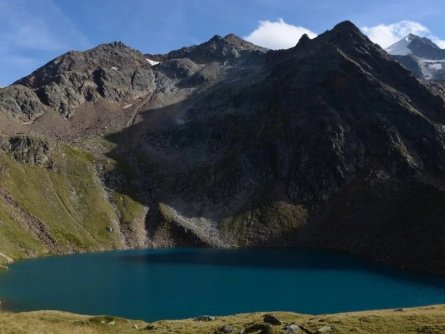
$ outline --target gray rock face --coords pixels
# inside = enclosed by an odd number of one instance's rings
[[[330,325],[326,325],[318,329],[318,333],[323,334],[330,333],[334,330],[333,329]]]
[[[154,77],[150,67],[150,65],[144,65],[144,67],[133,69],[116,70],[112,68],[110,69],[102,69],[96,70],[93,74],[93,76],[97,85],[97,90],[101,97],[105,98],[106,100],[117,101],[127,101],[144,96],[153,91],[154,87]]]
[[[32,120],[43,114],[45,112],[45,108],[33,90],[29,88],[19,85],[15,85],[0,89],[0,112],[6,113],[22,120]]]
[[[39,165],[45,165],[50,159],[51,150],[51,146],[47,140],[43,138],[22,135],[8,138],[4,138],[0,139],[0,148],[8,153],[16,160],[22,163],[32,164]]]
[[[81,105],[86,102],[94,102],[100,99],[118,102],[129,101],[151,93],[154,89],[154,76],[151,66],[141,53],[118,42],[105,44],[84,52],[70,52],[57,58],[34,72],[29,76],[19,80],[12,86],[21,85],[28,87],[34,90],[42,103],[66,117],[70,117],[77,109]]]
[[[290,325],[286,325],[284,329],[284,334],[297,334],[304,333],[303,331],[298,325],[294,324],[288,324]]]
[[[68,72],[78,72],[83,73],[95,70],[99,68],[108,68],[117,67],[121,69],[135,68],[149,64],[140,52],[130,48],[120,42],[115,42],[107,44],[103,44],[89,50],[83,52],[71,51],[53,60],[35,71],[30,75],[18,80],[15,84],[21,84],[36,89],[47,85],[54,81],[58,76],[63,75]],[[81,82],[77,82],[79,85]]]
[[[30,75],[19,80],[9,87],[0,91],[0,107],[4,111],[21,118],[34,119],[43,113],[46,107],[56,111],[66,117],[70,117],[83,103],[103,100],[114,102],[128,102],[148,95],[154,92],[156,88],[155,75],[147,57],[138,51],[132,49],[119,42],[108,43],[84,52],[71,51],[53,60],[35,71]],[[175,81],[174,83],[160,84],[160,90],[170,90],[169,85],[198,86],[215,80],[217,69],[210,67],[203,67],[202,63],[221,62],[231,60],[253,52],[260,54],[266,51],[233,35],[228,35],[224,38],[217,36],[200,45],[181,49],[162,56],[153,56],[166,61],[158,66],[161,73]]]
[[[190,77],[194,74],[199,71],[201,67],[188,58],[182,58],[178,59],[173,59],[167,60],[161,63],[156,68],[161,71],[171,78],[176,79],[185,79]]]

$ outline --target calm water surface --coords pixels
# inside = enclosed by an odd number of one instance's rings
[[[372,309],[405,307],[445,303],[445,281],[429,277],[400,271],[349,256],[327,252],[307,250],[225,250],[203,249],[161,249],[163,250],[119,251],[106,253],[75,255],[24,261],[11,266],[10,271],[0,274],[0,300],[4,301],[9,309],[16,311],[46,309],[55,309],[87,314],[106,314],[148,320],[184,318],[205,314],[220,315],[244,312],[281,310],[315,314]]]

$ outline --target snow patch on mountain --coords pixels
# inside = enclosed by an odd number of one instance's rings
[[[159,61],[155,61],[151,59],[147,58],[146,57],[147,62],[152,66],[158,65],[160,63]]]
[[[445,63],[445,59],[441,60],[436,60],[417,58],[417,61],[420,67],[424,79],[429,80],[435,79],[437,75],[437,72],[442,71],[444,67]]]
[[[443,65],[439,63],[435,64],[430,64],[428,67],[433,70],[441,70],[443,67]]]

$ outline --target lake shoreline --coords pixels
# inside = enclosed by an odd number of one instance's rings
[[[361,311],[360,310],[419,306],[444,303],[445,282],[433,276],[397,270],[391,267],[346,254],[324,250],[302,249],[265,249],[163,248],[159,249],[132,250],[76,254],[38,258],[14,263],[9,271],[0,274],[0,298],[5,302],[4,309],[12,311],[26,311],[48,309],[63,310],[76,313],[99,314],[108,314],[151,321],[162,319],[181,319],[205,313],[221,315],[279,309],[291,312],[314,314]],[[176,313],[132,313],[148,307],[155,309],[159,307]],[[84,300],[97,306],[83,306],[76,300],[78,292],[84,295]],[[175,303],[187,305],[188,313],[184,313]],[[147,305],[142,296],[151,296],[152,304]],[[119,305],[135,304],[130,310],[122,309]],[[30,282],[41,291],[29,290]],[[250,290],[245,288],[245,282],[252,282]],[[254,302],[259,290],[262,299]],[[101,291],[117,291],[111,295]],[[378,289],[368,295],[367,290]],[[338,305],[338,298],[342,298],[342,305]],[[227,302],[227,308],[219,306]],[[174,295],[175,302],[170,304]],[[31,291],[34,298],[28,296]]]

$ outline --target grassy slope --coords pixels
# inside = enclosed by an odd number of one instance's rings
[[[0,151],[0,186],[3,194],[11,199],[10,202],[0,195],[0,266],[6,262],[5,255],[14,259],[56,253],[111,249],[123,247],[123,239],[119,232],[118,223],[132,221],[140,205],[125,197],[125,201],[113,204],[96,174],[93,158],[86,152],[70,146],[61,144],[57,146],[52,155],[53,168],[49,169],[44,167],[18,163],[5,153]],[[44,225],[44,232],[40,233],[28,226],[30,218]],[[42,234],[54,240],[55,247],[50,245]],[[114,194],[112,198],[121,199],[120,194]],[[108,232],[106,227],[113,227],[113,232]]]
[[[216,320],[208,322],[199,322],[191,320],[161,321],[149,324],[139,321],[135,321],[111,317],[92,317],[52,311],[40,311],[25,313],[0,313],[0,334],[57,333],[63,334],[68,333],[149,333],[157,334],[166,333],[200,334],[217,332],[222,326],[231,325],[238,329],[237,333],[253,324],[261,323],[263,313],[244,314],[217,318]],[[285,333],[284,328],[286,324],[296,324],[305,330],[300,333],[323,333],[323,327],[329,334],[346,333],[363,334],[367,333],[394,334],[426,333],[433,334],[445,333],[445,306],[433,306],[431,307],[407,309],[400,312],[391,310],[350,313],[316,316],[280,312],[272,313],[282,321],[284,325],[274,326],[272,333]]]

